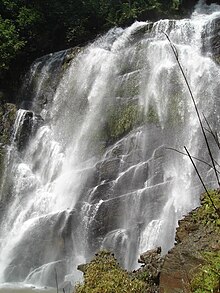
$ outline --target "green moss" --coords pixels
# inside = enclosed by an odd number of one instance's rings
[[[150,104],[146,113],[145,114],[144,108],[137,103],[137,100],[132,100],[124,104],[118,104],[113,107],[108,111],[107,115],[107,119],[103,127],[96,132],[94,132],[94,141],[99,141],[106,142],[102,144],[102,150],[105,144],[111,143],[121,138],[132,130],[136,127],[146,124],[153,124],[158,125],[160,122],[159,116],[156,107],[152,104]],[[168,114],[166,123],[171,126],[178,125],[184,121],[184,116],[183,118],[179,110],[180,104],[180,96],[175,95],[170,98]]]
[[[130,104],[126,104],[128,105],[125,105],[121,108],[116,109],[114,108],[110,113],[107,123],[106,128],[108,133],[108,137],[113,140],[119,139],[130,131],[135,127],[140,125],[144,121],[143,117],[144,117],[142,109],[137,105]]]
[[[9,143],[10,145],[10,139],[16,115],[16,106],[13,104],[7,103],[3,103],[0,98],[0,184],[4,173],[4,168],[5,168],[4,164],[5,160],[6,148],[5,148]]]
[[[145,119],[144,119],[146,123],[151,123],[155,124],[159,123],[159,117],[155,109],[151,104],[148,108],[148,110],[145,116]]]
[[[133,129],[144,124],[154,123],[155,124],[159,123],[159,118],[157,113],[153,106],[150,106],[147,113],[144,113],[144,108],[139,105],[135,103],[131,102],[130,103],[113,108],[109,111],[107,120],[105,126],[101,130],[98,136],[101,140],[110,141],[115,141],[119,139],[128,133]]]
[[[9,144],[10,142],[10,138],[14,123],[16,115],[16,107],[14,104],[6,103],[7,104],[2,104],[0,107],[0,129],[1,127],[0,136],[0,143],[4,145]]]
[[[209,194],[215,206],[215,208],[212,204],[210,199],[206,193],[203,194],[201,198],[201,205],[193,215],[192,215],[195,221],[202,224],[207,227],[208,225],[216,230],[220,230],[220,219],[215,209],[216,206],[216,209],[220,210],[220,192],[216,190],[212,190],[208,192],[210,193]]]
[[[194,276],[191,283],[192,292],[197,293],[214,293],[220,292],[220,282],[219,284],[220,276],[220,253],[219,249],[214,251],[208,251],[201,253],[201,258],[203,261],[204,265],[200,265],[198,268],[198,271]],[[218,214],[215,209],[220,210],[220,192],[217,190],[210,190],[209,194],[215,206],[214,207],[208,195],[204,193],[201,198],[201,206],[194,211],[192,215],[194,222],[204,226],[204,229],[211,232],[215,232],[220,234],[220,219]]]
[[[184,112],[182,108],[183,107],[181,99],[181,95],[175,94],[171,96],[170,95],[167,107],[168,111],[167,109],[166,125],[171,126],[175,126],[179,125],[184,122],[185,118],[182,112]],[[157,124],[161,121],[160,120],[156,107],[152,104],[150,104],[146,113],[144,116],[144,122],[148,124],[148,123]]]
[[[123,98],[130,97],[134,97],[138,95],[139,95],[140,91],[139,86],[140,75],[139,72],[133,72],[138,69],[132,64],[129,61],[125,63],[121,69],[122,70],[122,74],[125,74],[131,72],[130,74],[126,76],[126,77],[119,86],[116,92],[116,96],[121,97],[125,97]]]
[[[195,293],[206,293],[210,292],[211,293],[220,292],[220,251],[216,252],[206,252],[202,254],[204,260],[205,260],[206,264],[202,266],[199,270],[199,271],[195,276],[191,283],[192,291]]]
[[[146,285],[141,281],[135,278],[130,276],[128,272],[120,268],[116,260],[112,254],[103,250],[102,252],[98,253],[94,259],[90,263],[84,267],[84,284],[80,284],[76,286],[75,293],[119,293],[132,292],[139,293],[146,292]]]
[[[146,283],[150,283],[151,279],[150,281],[150,275],[148,271],[144,268],[144,269],[136,271],[135,277],[139,280],[144,282]]]

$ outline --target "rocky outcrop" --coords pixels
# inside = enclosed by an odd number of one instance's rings
[[[218,223],[219,219],[210,203],[208,198],[203,196],[202,201],[202,206],[193,211],[183,219],[179,221],[179,226],[176,233],[176,244],[165,257],[163,265],[160,274],[160,293],[183,293],[192,292],[192,285],[193,281],[206,261],[203,255],[206,252],[220,252],[220,240],[219,236],[220,228]],[[219,206],[219,193],[213,195]],[[204,291],[205,292],[212,292],[210,291]]]
[[[4,172],[4,162],[6,147],[10,142],[10,138],[13,130],[13,125],[15,120],[16,112],[16,106],[13,104],[9,103],[5,103],[1,100],[1,96],[0,99],[0,181],[1,183],[1,179]]]
[[[36,115],[34,112],[30,111],[26,110],[28,111],[24,111],[23,115],[22,120],[18,126],[17,125],[18,129],[16,132],[15,138],[14,138],[17,145],[17,147],[19,151],[23,151],[28,143],[31,137],[32,136],[36,133],[37,129],[44,123],[44,121],[40,115]]]
[[[4,103],[4,102],[0,100],[0,141],[1,145],[5,145],[9,144],[11,135],[13,129],[13,125],[15,120],[16,112],[16,107],[14,104],[8,103]]]
[[[161,248],[159,247],[154,249],[153,249],[146,252],[141,255],[138,261],[138,262],[142,264],[141,268],[135,272],[133,272],[137,277],[144,276],[144,280],[147,284],[148,289],[147,292],[150,293],[159,293],[159,284],[161,267],[162,267],[164,260],[162,256],[161,255]]]
[[[203,35],[203,52],[206,53],[210,53],[212,54],[212,58],[214,59],[216,63],[220,64],[220,18],[216,18],[212,20],[212,21],[205,29]]]

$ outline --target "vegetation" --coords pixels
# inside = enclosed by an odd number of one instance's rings
[[[145,122],[148,123],[152,123],[156,124],[159,123],[159,118],[158,114],[152,105],[149,105],[148,111],[145,117]]]
[[[4,69],[8,69],[10,62],[18,53],[22,48],[24,46],[25,42],[19,39],[19,35],[17,31],[15,26],[12,21],[7,19],[5,20],[0,16],[0,38],[1,42],[0,49],[0,68],[6,70]]]
[[[198,267],[197,272],[194,276],[190,284],[191,292],[196,293],[215,293],[220,292],[220,253],[219,248],[214,248],[213,251],[206,251],[202,252],[200,256],[203,264]],[[210,200],[211,196],[211,198],[216,208],[220,211],[220,192],[216,190],[209,191],[209,192],[210,198],[206,193],[202,195],[201,206],[194,212],[192,214],[194,221],[200,225],[203,225],[207,231],[214,231],[218,236],[220,232],[220,220],[218,215],[213,205]]]
[[[99,139],[108,141],[112,142],[121,138],[128,133],[133,129],[144,124],[159,124],[159,117],[155,106],[149,105],[147,113],[146,114],[141,106],[131,102],[120,106],[114,107],[109,111],[107,121],[105,126],[100,135]],[[167,122],[171,125],[175,125],[180,123],[184,119],[180,116],[177,105],[178,101],[177,101],[171,97],[171,102],[172,100],[171,106],[169,112],[167,116]]]
[[[119,293],[130,292],[139,293],[146,292],[146,286],[144,282],[132,276],[126,271],[121,268],[114,257],[110,252],[102,251],[96,255],[96,256],[89,264],[85,266],[84,273],[84,284],[77,285],[75,293],[113,293],[111,292]]]
[[[201,199],[201,205],[193,216],[197,222],[201,223],[202,224],[207,227],[207,226],[211,226],[214,228],[219,230],[220,233],[220,220],[219,216],[216,212],[216,211],[207,194],[205,193],[204,193]],[[212,200],[212,201],[217,209],[220,210],[220,195],[219,191],[215,190],[211,190],[213,191],[209,191],[209,194]]]
[[[107,128],[108,138],[113,141],[119,139],[130,131],[136,126],[140,125],[143,122],[144,118],[144,114],[142,110],[139,105],[128,104],[121,107],[115,108],[110,111],[109,117],[106,128]]]
[[[195,293],[206,293],[210,292],[211,293],[215,293],[220,292],[220,251],[216,252],[207,252],[203,253],[202,257],[206,262],[206,264],[201,267],[193,280],[191,285],[192,287],[192,291]]]
[[[15,105],[7,103],[4,103],[1,96],[0,97],[0,185],[1,183],[2,177],[4,170],[4,164],[6,149],[5,147],[10,143],[10,139],[16,115],[16,109]]]
[[[8,103],[3,103],[0,97],[0,147],[2,147],[8,144],[9,144],[13,126],[15,120],[16,114],[16,109],[15,105]]]
[[[85,42],[113,26],[126,26],[136,20],[144,20],[152,18],[165,17],[169,14],[177,14],[180,0],[122,0],[65,0],[67,1],[57,0],[52,1],[46,0],[29,1],[17,0],[0,0],[0,79],[8,80],[5,76],[7,71],[14,75],[15,64],[20,71],[25,69],[33,59],[49,52],[64,49]]]

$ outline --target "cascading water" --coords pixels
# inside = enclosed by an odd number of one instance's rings
[[[174,245],[175,230],[178,219],[199,204],[199,195],[201,188],[188,158],[166,148],[171,147],[182,151],[184,144],[194,156],[207,160],[207,153],[193,105],[169,44],[164,34],[168,34],[177,49],[180,62],[184,67],[198,106],[213,126],[217,127],[219,120],[218,116],[213,117],[217,112],[219,87],[217,82],[219,75],[219,68],[209,56],[202,53],[202,34],[212,20],[220,16],[220,7],[214,4],[210,7],[199,5],[191,18],[176,21],[164,20],[155,23],[137,22],[127,29],[114,29],[77,54],[68,66],[64,66],[67,52],[59,52],[36,61],[30,71],[29,78],[22,92],[26,93],[25,100],[32,96],[32,103],[28,102],[29,111],[19,110],[16,122],[22,122],[15,126],[13,149],[6,172],[10,175],[10,180],[4,180],[1,190],[4,198],[7,190],[7,198],[0,228],[0,282],[20,282],[42,286],[55,286],[55,269],[60,285],[64,281],[76,282],[82,275],[76,270],[77,264],[86,263],[101,247],[113,250],[123,266],[129,269],[136,268],[139,254],[156,246],[161,246],[164,254]],[[18,133],[24,133],[24,114],[38,122],[28,124],[31,138],[24,137],[20,148]],[[201,172],[210,186],[214,185],[213,172],[209,167],[203,166]]]

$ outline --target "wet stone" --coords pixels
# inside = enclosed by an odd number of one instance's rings
[[[116,179],[118,175],[120,164],[120,159],[116,158],[115,159],[105,160],[97,164],[96,167],[98,171],[99,175],[99,180],[101,181],[105,180],[110,181]]]

